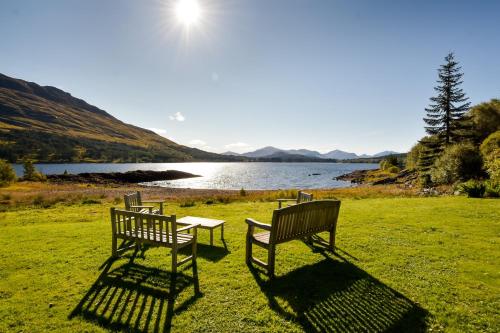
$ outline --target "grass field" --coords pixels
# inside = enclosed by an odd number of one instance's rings
[[[270,282],[259,270],[250,270],[244,263],[245,216],[269,223],[275,202],[242,202],[207,204],[198,202],[192,207],[181,208],[178,202],[168,204],[166,210],[179,216],[192,215],[226,219],[225,246],[218,238],[213,247],[208,246],[208,231],[200,230],[198,270],[201,295],[195,295],[190,267],[186,267],[177,278],[174,292],[170,282],[170,256],[165,248],[148,249],[142,253],[129,252],[115,263],[108,261],[111,249],[109,214],[110,203],[92,204],[56,204],[48,208],[14,209],[0,213],[0,332],[73,331],[96,331],[117,330],[142,331],[206,332],[395,331],[499,331],[500,281],[499,269],[500,201],[457,197],[433,198],[393,198],[343,199],[338,227],[336,255],[297,241],[278,246],[276,268],[277,278]]]

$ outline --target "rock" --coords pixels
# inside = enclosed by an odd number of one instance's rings
[[[172,180],[196,177],[200,177],[200,176],[185,172],[173,170],[161,171],[151,171],[138,170],[134,171],[130,171],[123,173],[118,172],[106,173],[89,173],[71,174],[47,175],[47,179],[52,182],[62,182],[85,183],[105,184],[116,183],[136,183],[166,180]]]

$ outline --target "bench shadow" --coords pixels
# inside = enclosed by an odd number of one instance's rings
[[[174,315],[184,311],[202,295],[198,293],[185,300],[180,304],[176,303],[176,298],[182,291],[196,283],[193,278],[182,273],[173,274],[167,271],[138,264],[133,261],[137,254],[137,250],[130,258],[129,262],[112,269],[114,260],[108,259],[102,267],[103,271],[78,304],[69,315],[68,318],[80,317],[86,320],[97,324],[109,330],[118,330],[134,332],[170,332]]]
[[[269,304],[272,309],[285,319],[297,322],[308,332],[426,332],[428,312],[412,301],[351,263],[341,256],[333,259],[324,253],[325,259],[318,263],[302,267],[287,274],[270,280],[264,277],[259,269],[251,268],[252,273],[262,291],[268,299]]]

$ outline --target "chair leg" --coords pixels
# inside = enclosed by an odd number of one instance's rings
[[[173,248],[172,251],[172,274],[176,274],[177,272],[177,249]]]
[[[329,241],[330,249],[332,252],[335,252],[335,231],[333,230],[331,231],[330,232],[330,237]]]
[[[118,257],[117,250],[117,239],[115,235],[112,235],[112,257],[114,258]]]
[[[197,255],[197,245],[196,238],[195,238],[192,245],[192,260],[193,272],[194,286],[195,294],[199,294],[200,292],[198,275],[197,266],[197,259],[196,261]]]
[[[268,250],[268,275],[270,278],[274,278],[275,268],[275,246],[270,246]]]
[[[247,235],[246,244],[246,261],[247,265],[250,265],[252,261],[251,259],[252,257],[252,237]]]

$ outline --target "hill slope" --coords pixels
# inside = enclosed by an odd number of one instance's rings
[[[49,86],[40,86],[34,83],[16,79],[0,74],[0,157],[15,162],[28,157],[40,162],[157,162],[238,160],[238,157],[224,156],[180,145],[154,133],[154,132],[124,123],[102,110],[57,88]]]

